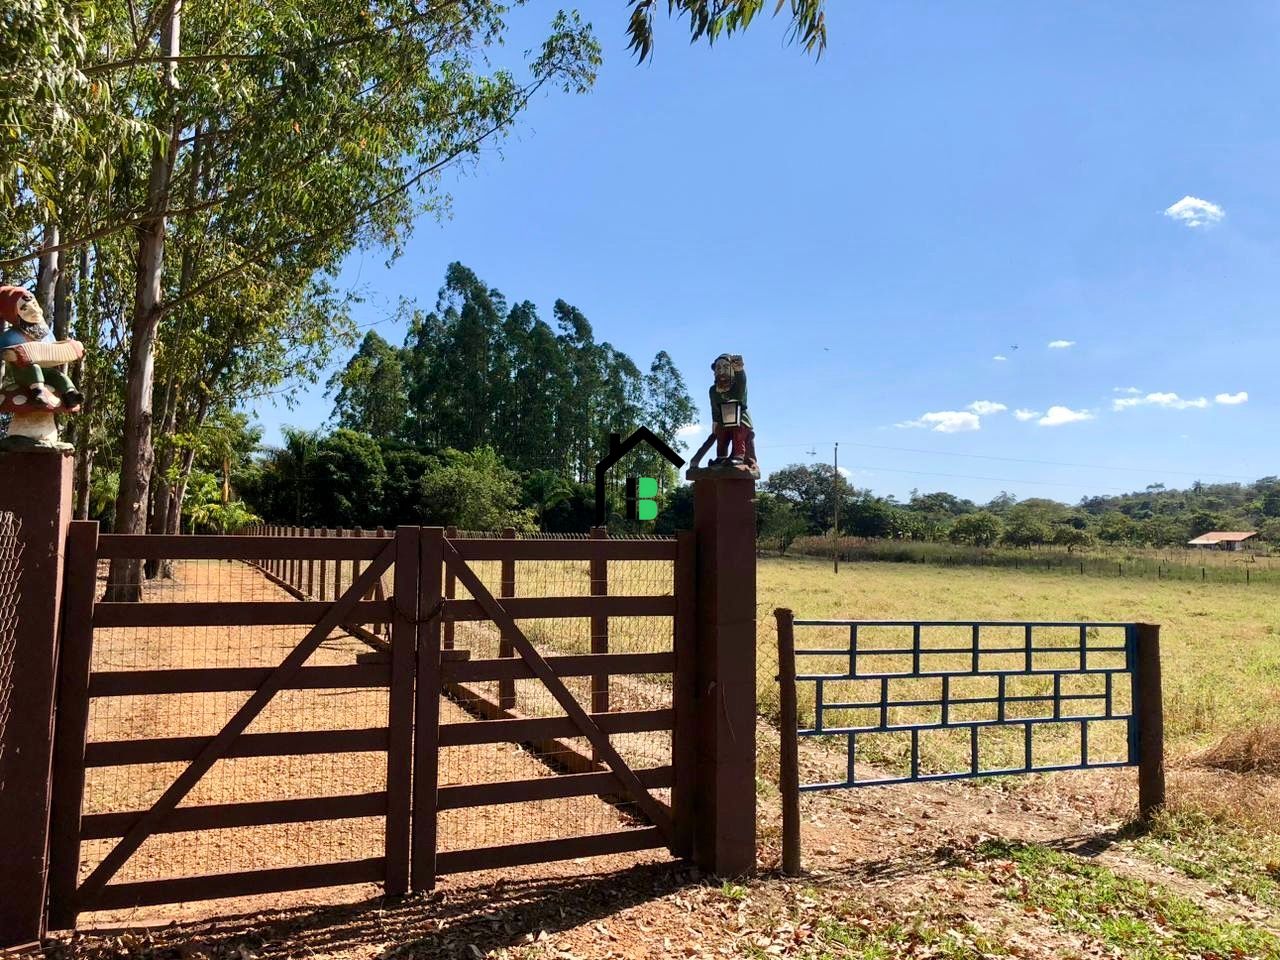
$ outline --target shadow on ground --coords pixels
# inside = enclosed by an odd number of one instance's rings
[[[355,954],[365,957],[433,957],[484,956],[487,952],[518,945],[605,918],[629,907],[658,898],[699,882],[687,864],[649,864],[602,874],[539,880],[507,880],[398,898],[377,898],[350,905],[289,909],[221,917],[135,932],[100,930],[52,945],[45,953],[49,958],[157,958],[234,958],[238,960],[281,960],[302,956]]]

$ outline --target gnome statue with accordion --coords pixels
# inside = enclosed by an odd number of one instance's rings
[[[11,415],[7,433],[0,440],[0,450],[32,450],[70,451],[71,445],[59,441],[55,414],[78,413],[84,398],[62,368],[83,358],[83,346],[75,340],[54,341],[35,294],[20,286],[0,286],[0,358],[3,362],[4,376],[0,384],[0,412]]]

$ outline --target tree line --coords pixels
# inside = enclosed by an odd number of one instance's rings
[[[403,346],[396,348],[372,330],[328,385],[334,402],[329,431],[287,431],[283,445],[241,465],[235,485],[251,509],[269,522],[334,527],[425,523],[479,529],[586,531],[594,511],[594,465],[607,453],[609,433],[627,434],[644,425],[673,447],[679,430],[694,421],[696,409],[679,372],[667,352],[659,351],[644,372],[627,354],[596,338],[585,314],[562,299],[554,303],[554,329],[528,300],[512,303],[460,263],[450,264],[434,310],[427,313],[407,303],[408,332]],[[626,471],[658,478],[663,491],[674,490],[677,478],[671,465],[644,445],[628,457]],[[622,510],[616,486],[622,471],[613,472],[610,503]]]
[[[1211,530],[1255,531],[1266,542],[1280,543],[1280,477],[1268,476],[1251,483],[1195,483],[1181,490],[1154,484],[1140,491],[1113,496],[1084,497],[1074,506],[1045,498],[1018,499],[1004,492],[983,505],[945,492],[922,493],[913,490],[906,502],[853,488],[845,477],[835,475],[830,465],[793,464],[772,473],[762,485],[763,498],[760,505],[762,535],[786,547],[795,537],[833,533],[839,503],[839,534],[858,537],[963,543],[978,546],[1004,545],[1022,547],[1052,544],[1072,550],[1098,543],[1155,546],[1180,545]]]

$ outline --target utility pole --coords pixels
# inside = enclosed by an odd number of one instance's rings
[[[833,535],[835,548],[833,552],[834,572],[838,574],[839,568],[839,517],[840,499],[838,457],[838,442],[835,442],[833,453],[833,480],[834,502],[834,522]]]

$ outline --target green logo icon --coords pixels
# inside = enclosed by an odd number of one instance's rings
[[[651,477],[627,477],[626,482],[625,502],[626,506],[626,517],[633,520],[650,521],[655,519],[658,513],[656,498],[658,494],[658,484],[656,479]]]

